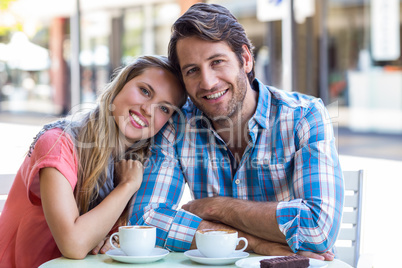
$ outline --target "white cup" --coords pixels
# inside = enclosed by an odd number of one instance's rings
[[[120,226],[118,232],[114,233],[110,236],[110,243],[114,248],[122,250],[127,256],[149,256],[151,252],[155,247],[156,239],[156,228],[152,226]],[[120,248],[114,246],[113,241],[113,237],[117,235],[119,239]]]
[[[246,238],[242,237],[238,238],[238,234],[236,231],[227,229],[221,229],[219,230],[198,230],[196,233],[196,244],[198,249],[205,257],[212,258],[224,258],[229,256],[234,253],[243,251],[248,247],[248,242]],[[239,250],[236,250],[236,246],[238,245],[241,240],[243,240],[245,244],[243,248]]]

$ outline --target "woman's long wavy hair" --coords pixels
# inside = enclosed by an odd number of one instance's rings
[[[138,58],[132,63],[116,71],[110,83],[105,88],[98,98],[96,107],[84,116],[81,129],[79,129],[77,137],[77,151],[79,163],[78,174],[78,180],[75,195],[80,214],[86,213],[89,209],[91,204],[98,196],[100,190],[105,182],[108,175],[108,167],[111,156],[114,162],[125,158],[129,154],[142,162],[144,162],[148,154],[149,148],[149,139],[137,142],[127,153],[125,145],[126,140],[123,134],[120,133],[112,114],[114,100],[126,83],[137,76],[141,75],[146,69],[154,67],[163,69],[173,74],[180,81],[177,74],[166,57],[162,56],[143,56]],[[123,214],[120,218],[120,223],[124,223],[127,215]],[[185,100],[183,100],[180,105],[184,104]],[[185,92],[183,87],[181,90]]]

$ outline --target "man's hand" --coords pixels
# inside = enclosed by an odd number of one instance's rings
[[[224,205],[224,203],[225,197],[208,197],[210,198],[206,198],[193,200],[182,206],[182,210],[183,209],[192,213],[200,217],[204,220],[214,221],[215,220],[221,221],[221,220],[217,214],[222,211],[222,205]]]
[[[275,242],[268,241],[251,235],[246,235],[247,240],[248,239],[250,250],[251,250],[256,253],[261,255],[274,256],[291,256],[296,254],[290,249],[290,248],[287,244],[283,244]]]
[[[289,256],[296,255],[290,248],[287,244],[283,244],[275,242],[268,241],[248,234],[243,234],[247,239],[249,243],[249,247],[248,250],[251,250],[258,254],[262,255],[273,256]],[[298,251],[297,254],[303,256],[320,260],[331,261],[334,259],[334,254],[328,251],[328,252],[320,254],[321,253],[315,253],[307,251]]]
[[[300,251],[296,254],[310,258],[312,258],[325,261],[333,261],[335,256],[332,252],[328,251],[324,253],[318,254],[320,253],[316,253],[305,251]]]

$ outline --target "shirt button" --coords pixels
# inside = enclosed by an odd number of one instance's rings
[[[235,182],[235,184],[238,184],[236,185],[240,184],[240,180],[238,179],[236,179]]]

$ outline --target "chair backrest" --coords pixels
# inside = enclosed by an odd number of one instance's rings
[[[345,193],[345,197],[344,208],[341,227],[336,244],[335,243],[337,257],[356,268],[360,253],[360,239],[361,225],[362,203],[363,181],[363,170],[359,170],[357,171],[344,171]]]
[[[10,189],[14,180],[15,176],[15,174],[0,174],[0,213],[2,212],[4,205],[8,195]]]

